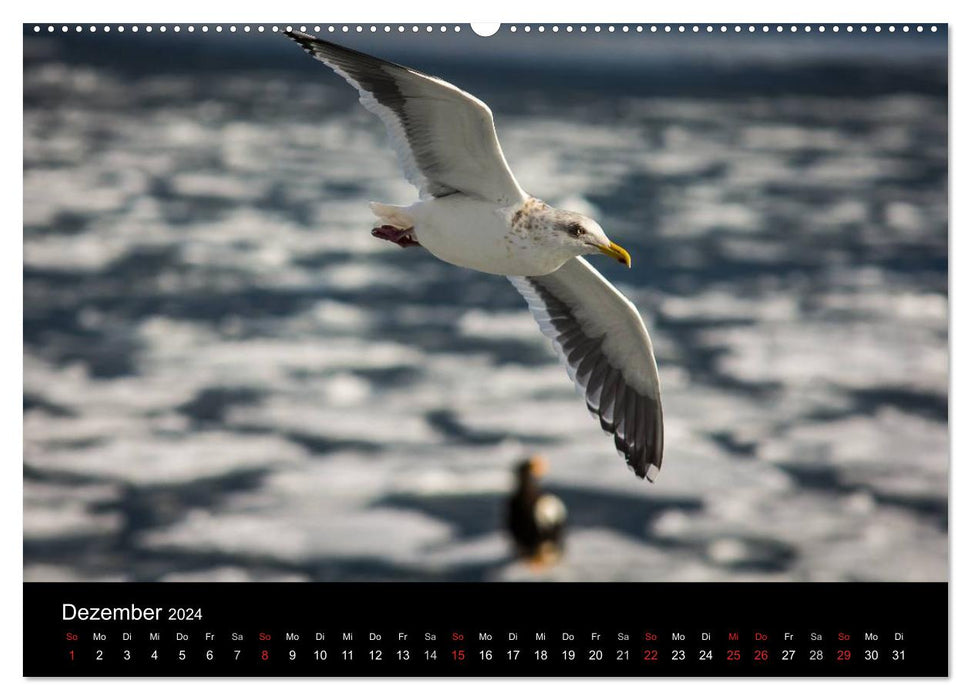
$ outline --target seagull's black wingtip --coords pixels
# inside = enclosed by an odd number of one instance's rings
[[[302,46],[302,47],[309,52],[313,52],[313,43],[320,40],[316,37],[306,33],[294,30],[284,30],[284,35]]]
[[[287,36],[296,41],[307,40],[312,40],[318,38],[310,34],[296,30],[288,29],[282,32]]]
[[[627,457],[627,464],[629,468],[635,476],[650,483],[655,483],[660,471],[660,467],[656,464],[652,462],[648,463],[641,463]],[[621,456],[628,457],[622,452],[620,452]]]

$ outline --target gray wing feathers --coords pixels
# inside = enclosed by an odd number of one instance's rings
[[[417,187],[422,197],[440,197],[459,192],[502,204],[509,204],[524,200],[525,196],[508,167],[496,135],[492,114],[487,105],[473,96],[438,78],[295,31],[287,31],[287,36],[301,45],[307,53],[331,68],[359,91],[361,103],[383,121],[407,178]]]
[[[585,397],[588,409],[598,418],[603,430],[614,435],[615,445],[637,476],[653,481],[660,469],[663,455],[663,419],[658,375],[651,342],[640,316],[631,303],[581,258],[575,258],[552,274],[538,277],[509,277],[510,281],[525,298],[543,333],[550,338],[568,373]]]

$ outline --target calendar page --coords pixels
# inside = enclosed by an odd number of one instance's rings
[[[23,29],[23,236],[24,676],[948,676],[948,28],[946,24],[344,24],[319,21],[301,24],[24,24]]]

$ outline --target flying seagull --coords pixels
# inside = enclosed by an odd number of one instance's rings
[[[589,217],[552,207],[525,192],[516,181],[501,151],[490,108],[476,97],[439,78],[295,31],[285,34],[357,89],[362,105],[383,121],[406,177],[419,190],[419,200],[408,207],[370,203],[378,222],[371,234],[404,247],[424,247],[435,257],[455,265],[506,277],[525,298],[543,333],[549,338],[587,404],[636,475],[653,482],[662,467],[663,427],[659,379],[651,340],[636,307],[580,256],[600,252],[630,267],[629,253],[608,239],[600,226]]]

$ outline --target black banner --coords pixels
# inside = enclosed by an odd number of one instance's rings
[[[473,583],[157,584],[25,583],[25,675],[30,676],[879,676],[947,676],[947,583],[742,584],[612,583],[583,584]]]

